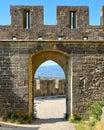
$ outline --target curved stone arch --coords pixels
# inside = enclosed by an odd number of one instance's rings
[[[54,61],[60,65],[63,69],[63,70],[65,73],[66,75],[67,73],[67,71],[65,65],[69,64],[68,63],[67,60],[68,62],[68,54],[64,52],[57,50],[52,50],[48,49],[46,50],[42,50],[35,54],[33,54],[31,55],[32,59],[33,63],[32,61],[33,66],[33,70],[35,74],[36,69],[44,62],[48,60],[50,60]]]
[[[34,87],[33,88],[34,84],[34,74],[39,66],[44,62],[48,60],[50,60],[54,61],[59,64],[62,68],[66,76],[67,89],[68,89],[69,89],[68,80],[69,80],[68,76],[69,70],[68,64],[69,60],[69,56],[68,54],[64,52],[59,50],[54,50],[54,49],[52,50],[48,49],[46,50],[42,50],[38,52],[31,55],[29,61],[29,107],[28,105],[29,110],[27,111],[29,111],[29,115],[34,112]],[[66,98],[67,98],[66,101],[66,107],[67,107],[66,110],[67,115],[68,115],[70,107],[70,105],[68,105],[67,104],[70,104],[67,102],[71,99],[68,99],[68,95],[71,95],[67,93],[70,91],[67,90]]]

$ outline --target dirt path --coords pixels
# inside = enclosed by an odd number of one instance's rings
[[[66,108],[65,102],[65,98],[53,97],[38,97],[40,98],[35,98],[34,102],[35,106],[34,110],[37,115],[37,119],[31,124],[25,125],[3,124],[0,123],[2,126],[1,128],[0,126],[0,130],[8,130],[6,129],[11,130],[75,130],[74,128],[74,124],[70,123],[64,119],[64,116]]]

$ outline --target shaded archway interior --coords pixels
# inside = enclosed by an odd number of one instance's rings
[[[34,109],[32,108],[34,108],[33,103],[34,105],[33,101],[34,103],[34,90],[33,92],[34,88],[33,90],[34,82],[34,74],[39,66],[44,62],[48,60],[50,60],[54,61],[61,66],[67,78],[68,68],[68,57],[67,53],[57,50],[41,50],[43,51],[39,51],[38,53],[31,55],[30,59],[29,68],[29,114],[33,113]]]

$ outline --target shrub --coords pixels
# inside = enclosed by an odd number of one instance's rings
[[[80,121],[84,121],[88,123],[90,126],[94,126],[96,123],[96,122],[100,120],[102,112],[102,107],[104,107],[104,98],[101,99],[101,100],[91,104],[91,103],[87,101],[85,102],[85,106],[87,109],[86,113],[81,116],[79,115],[81,114],[78,114],[74,116],[72,116],[74,117],[70,120],[75,123],[76,122]]]
[[[81,118],[80,114],[75,114],[77,115],[73,115],[73,116],[70,120],[71,122],[76,123],[80,121],[81,121]]]
[[[34,115],[32,113],[29,117],[27,114],[22,114],[20,115],[16,113],[9,113],[5,119],[7,120],[5,121],[20,123],[18,124],[28,123],[32,122],[34,118]]]
[[[104,99],[100,99],[102,100],[96,102],[89,106],[89,111],[87,112],[87,116],[89,120],[89,124],[91,125],[92,123],[92,126],[95,125],[96,122],[100,120],[102,112],[102,107],[104,107]]]
[[[83,117],[84,120],[88,120],[90,125],[94,126],[96,122],[100,120],[102,112],[102,107],[104,107],[104,98],[102,99],[101,100],[96,102],[92,104],[89,103],[88,106],[88,110],[84,116]],[[89,104],[90,104],[90,105],[89,106]]]

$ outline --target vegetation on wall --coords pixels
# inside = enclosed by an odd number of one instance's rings
[[[82,129],[87,130],[104,130],[104,126],[103,122],[102,124],[100,120],[101,118],[102,113],[102,109],[104,106],[104,98],[102,99],[101,100],[96,102],[92,104],[91,103],[87,101],[86,103],[85,101],[85,104],[87,108],[87,112],[81,117],[79,114],[72,117],[74,118],[71,119],[71,123],[72,122],[76,123],[76,130],[84,130]]]

